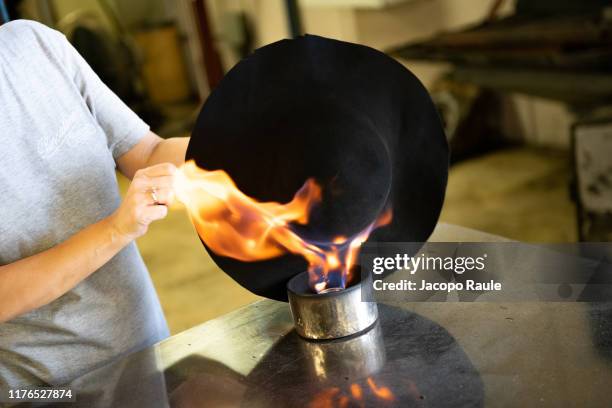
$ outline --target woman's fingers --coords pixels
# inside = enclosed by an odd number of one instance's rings
[[[172,188],[163,187],[165,188],[151,188],[144,191],[142,200],[148,205],[163,205],[168,206],[172,204],[174,200],[174,192]]]
[[[164,205],[156,205],[152,206],[145,207],[142,211],[142,220],[143,224],[148,226],[151,222],[162,219],[166,217],[168,212],[168,207]]]
[[[112,219],[117,231],[132,239],[142,236],[147,230],[150,223],[166,217],[169,205],[174,201],[173,183],[176,167],[170,163],[165,163],[138,170],[134,176],[125,198],[121,205],[114,213]]]
[[[173,189],[175,166],[169,163],[163,163],[140,170],[136,173],[132,182],[134,193],[138,194],[138,201],[147,205],[171,205],[174,199]]]

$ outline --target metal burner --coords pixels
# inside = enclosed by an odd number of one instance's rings
[[[320,340],[340,338],[363,332],[374,324],[378,317],[378,310],[375,302],[366,302],[361,299],[371,299],[372,284],[363,284],[359,281],[344,290],[331,290],[317,294],[312,292],[308,284],[308,274],[305,272],[297,275],[288,282],[287,287],[289,302],[296,330],[300,336],[309,339]]]

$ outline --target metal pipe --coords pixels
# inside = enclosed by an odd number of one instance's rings
[[[341,338],[363,332],[374,324],[378,317],[378,310],[375,302],[366,302],[361,299],[371,299],[372,284],[358,282],[345,289],[316,294],[311,291],[308,285],[308,273],[304,272],[297,275],[288,282],[287,287],[289,302],[296,330],[300,336],[308,339],[319,340]]]
[[[386,362],[386,353],[382,331],[380,324],[375,323],[372,328],[357,336],[351,336],[339,339],[327,341],[314,341],[302,340],[300,344],[305,360],[304,366],[309,369],[309,376],[321,382],[333,381],[343,377],[356,378],[364,378],[379,372],[384,366]]]

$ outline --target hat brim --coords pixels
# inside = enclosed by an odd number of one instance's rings
[[[241,190],[257,200],[287,202],[307,177],[317,177],[296,164],[299,152],[291,154],[276,154],[275,150],[284,148],[253,140],[253,130],[270,118],[261,112],[286,109],[286,104],[306,100],[314,108],[319,100],[338,104],[358,122],[367,124],[380,137],[389,156],[390,175],[383,182],[389,185],[378,191],[381,179],[371,181],[372,196],[351,208],[343,203],[347,211],[337,221],[332,218],[324,225],[342,229],[355,213],[353,229],[362,228],[365,221],[372,222],[381,208],[390,206],[394,214],[391,224],[374,232],[368,241],[405,242],[425,242],[436,225],[444,199],[448,170],[448,146],[438,114],[426,90],[414,75],[392,58],[369,47],[313,36],[307,36],[292,40],[284,40],[261,48],[235,66],[210,95],[199,116],[185,158],[194,159],[201,168],[226,170]],[[202,242],[217,265],[243,287],[260,296],[283,301],[287,301],[286,282],[308,268],[304,258],[290,254],[264,261],[244,262],[217,255]],[[294,133],[291,121],[285,121],[283,130],[288,136]],[[297,115],[306,114],[302,103]]]

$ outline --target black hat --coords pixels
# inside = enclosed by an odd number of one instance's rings
[[[289,202],[307,179],[314,178],[323,188],[322,202],[313,208],[307,226],[296,226],[302,236],[320,242],[330,242],[336,236],[351,236],[368,227],[387,206],[393,209],[392,223],[375,231],[369,241],[426,241],[435,226],[443,203],[448,171],[448,147],[436,109],[424,87],[414,75],[392,58],[370,47],[308,35],[291,40],[282,40],[259,49],[232,68],[204,104],[192,134],[186,157],[207,170],[224,169],[243,193],[259,201]],[[264,261],[244,262],[220,256],[209,250],[216,264],[240,284],[255,294],[278,300],[286,300],[286,281],[309,267],[303,258],[290,254]]]

